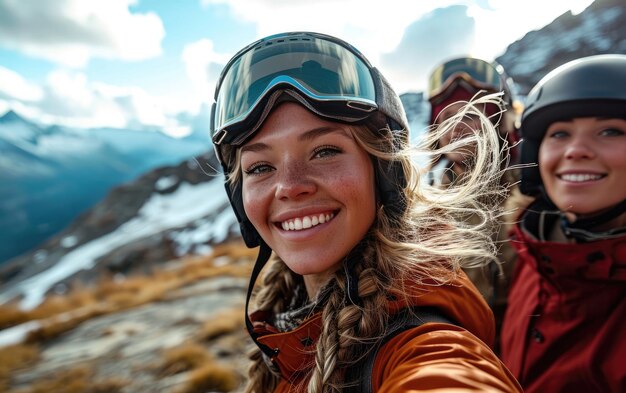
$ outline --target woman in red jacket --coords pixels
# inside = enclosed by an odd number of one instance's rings
[[[626,55],[599,55],[573,61],[549,73],[529,93],[521,123],[522,142],[521,157],[523,163],[540,163],[522,169],[521,192],[534,197],[534,201],[523,213],[511,240],[519,255],[502,332],[502,358],[518,378],[526,392],[622,392],[626,391],[626,276]]]
[[[480,162],[472,179],[459,187],[442,191],[418,185],[419,177],[408,155],[408,125],[399,97],[375,68],[352,46],[333,37],[315,33],[284,33],[257,41],[236,54],[223,70],[215,94],[211,130],[217,154],[226,174],[226,189],[248,247],[259,247],[259,255],[252,274],[247,303],[259,273],[274,252],[274,256],[254,297],[255,312],[245,315],[248,330],[257,348],[252,353],[247,392],[336,392],[353,390],[367,392],[442,391],[519,391],[519,386],[488,346],[493,344],[494,322],[488,307],[460,269],[460,260],[481,263],[494,257],[488,231],[492,213],[481,202],[498,193],[498,137],[488,119],[482,115],[485,137],[478,139]],[[484,221],[475,227],[460,223],[457,216],[478,210]],[[474,109],[468,106],[455,121]],[[397,327],[402,333],[387,335]]]

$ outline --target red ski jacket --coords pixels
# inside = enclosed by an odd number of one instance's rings
[[[501,348],[502,359],[517,378],[527,393],[542,392],[616,392],[626,392],[626,234],[615,238],[575,244],[539,241],[518,225],[512,232],[512,245],[517,249],[518,259],[508,297],[508,306],[503,325]]]

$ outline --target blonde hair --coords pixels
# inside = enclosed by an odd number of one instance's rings
[[[355,139],[379,164],[394,161],[402,165],[407,182],[402,192],[408,207],[401,217],[390,219],[384,206],[379,206],[375,221],[366,238],[357,263],[350,267],[358,278],[358,292],[361,302],[358,306],[348,301],[346,282],[347,262],[334,274],[327,286],[330,296],[322,308],[322,330],[315,349],[315,363],[308,381],[308,393],[337,392],[354,381],[344,381],[343,370],[363,357],[376,341],[384,336],[389,316],[386,311],[389,296],[408,284],[441,285],[454,278],[461,267],[475,266],[497,260],[491,235],[495,228],[505,190],[500,185],[500,145],[497,132],[489,119],[472,104],[467,104],[457,115],[440,125],[417,147],[403,146],[397,151],[393,150],[394,136],[390,129],[381,129],[372,125],[350,127]],[[416,155],[434,157],[443,152],[461,148],[470,143],[475,144],[477,152],[472,170],[462,181],[445,190],[426,184],[415,160]],[[254,298],[257,309],[277,313],[285,310],[298,285],[302,284],[302,277],[289,270],[285,263],[275,256],[269,265]],[[280,379],[264,362],[260,350],[255,347],[250,354],[251,364],[246,392],[274,391]],[[430,150],[432,140],[447,132],[467,115],[477,116],[481,120],[482,130],[475,130],[473,137],[463,139],[435,151]],[[478,98],[473,104],[500,103],[496,94]],[[236,169],[229,176],[231,181],[238,181],[240,168],[236,162]],[[481,217],[478,224],[465,220],[469,213]]]
[[[508,146],[509,142],[509,138],[508,134],[515,133],[520,121],[523,105],[518,101],[514,101],[510,106],[499,99],[498,105],[500,110],[489,116],[490,120],[497,132],[499,143],[497,151],[501,153],[500,162],[500,169],[502,169],[502,173],[499,177],[502,185],[506,187],[510,187],[516,184],[519,179],[519,164],[509,165],[516,146]],[[448,131],[452,131],[455,127],[438,127],[438,118],[429,128],[426,137],[430,145],[427,145],[430,150],[437,152],[431,159],[427,170],[432,171],[440,162],[448,160],[444,156],[449,152],[457,151],[456,144],[449,149],[440,148],[440,140]],[[471,101],[476,108],[485,108],[486,104],[493,103],[493,99],[503,95],[503,93],[489,93],[485,90],[481,90],[474,95]],[[469,115],[475,112],[464,112],[460,110],[453,121],[456,124],[464,120],[459,119]],[[465,163],[463,172],[471,171],[472,161]],[[461,103],[468,105],[467,101],[460,100],[448,104],[446,108]],[[481,110],[483,116],[485,113],[485,109]]]

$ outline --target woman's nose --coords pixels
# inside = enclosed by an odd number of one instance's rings
[[[316,185],[311,176],[308,166],[304,163],[298,162],[299,163],[290,162],[281,169],[278,178],[278,182],[276,186],[276,198],[281,199],[296,199],[314,193],[316,189]]]
[[[585,159],[592,158],[596,155],[594,151],[587,141],[582,138],[573,138],[567,146],[565,152],[565,157],[569,159]]]

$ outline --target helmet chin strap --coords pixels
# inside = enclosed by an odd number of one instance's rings
[[[278,353],[278,350],[269,347],[257,341],[259,335],[254,332],[252,321],[250,319],[248,310],[249,308],[249,303],[257,278],[271,256],[272,251],[263,239],[259,239],[260,247],[258,255],[251,274],[246,297],[245,310],[245,315],[244,315],[246,327],[251,338],[261,351],[264,360],[273,372],[279,373],[278,364],[273,360]]]

